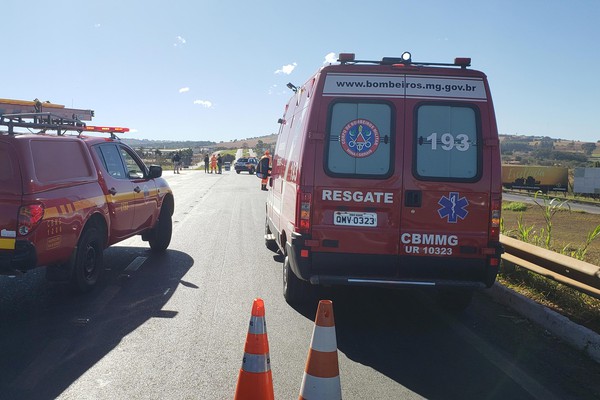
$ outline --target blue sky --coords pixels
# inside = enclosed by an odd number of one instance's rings
[[[591,141],[600,140],[600,77],[598,71],[600,64],[600,1],[467,0],[370,0],[234,1],[230,0],[146,1],[123,0],[41,1],[2,0],[2,82],[0,98],[50,101],[71,107],[95,110],[94,124],[131,127],[131,136],[143,139],[228,141],[277,133],[277,122],[291,93],[285,83],[303,84],[332,54],[355,52],[358,59],[379,59],[384,56],[400,56],[403,51],[410,51],[415,61],[452,62],[455,57],[472,57],[472,68],[485,72],[489,78],[500,133],[550,136],[556,138]]]

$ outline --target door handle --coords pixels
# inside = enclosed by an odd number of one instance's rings
[[[408,207],[421,207],[422,197],[422,192],[419,190],[407,190],[405,193],[405,206]]]
[[[113,195],[116,195],[117,191],[114,187],[110,187],[112,188],[108,189],[108,191],[111,195],[115,196]]]

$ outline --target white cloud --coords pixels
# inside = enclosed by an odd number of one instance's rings
[[[181,36],[177,36],[176,39],[176,43],[174,43],[174,45],[175,47],[180,46],[186,44],[186,39]]]
[[[211,101],[205,100],[195,100],[193,103],[201,106],[205,108],[211,108],[212,106],[213,105]]]
[[[100,28],[101,26],[101,24],[100,23],[96,23],[95,25],[94,23],[94,28]]]
[[[184,87],[179,89],[179,93],[182,93],[189,92],[190,88],[189,90],[189,87]]]
[[[336,53],[333,52],[326,54],[324,64],[331,64],[337,62],[337,60]]]
[[[275,71],[275,74],[283,74],[290,75],[293,71],[297,65],[296,61],[292,64],[290,64],[282,66],[282,68]]]

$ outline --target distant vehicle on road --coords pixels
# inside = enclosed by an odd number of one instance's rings
[[[231,169],[231,162],[225,162],[223,165],[224,170],[226,171],[230,171]]]
[[[253,157],[248,157],[250,158],[238,158],[235,163],[234,166],[235,171],[239,174],[239,173],[243,171],[247,171],[251,175],[255,173],[258,163],[258,159]]]

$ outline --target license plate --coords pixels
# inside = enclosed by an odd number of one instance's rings
[[[354,212],[334,211],[334,225],[354,226],[375,227],[377,226],[377,213],[359,212]]]

